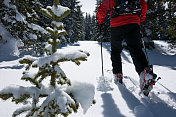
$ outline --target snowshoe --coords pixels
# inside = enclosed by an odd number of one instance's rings
[[[150,91],[153,89],[153,84],[154,86],[157,81],[157,79],[156,81],[157,75],[153,73],[153,71],[150,67],[146,67],[148,68],[145,68],[143,72],[141,72],[140,77],[140,83],[141,93],[142,91],[144,95],[147,96],[148,96]]]
[[[151,81],[148,81],[147,85],[146,83],[143,89],[142,90],[143,94],[146,96],[148,96],[150,91],[153,89],[153,84],[154,86],[156,81],[152,79]]]

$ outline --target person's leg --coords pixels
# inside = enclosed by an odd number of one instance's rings
[[[141,39],[140,30],[140,26],[137,24],[128,24],[130,25],[126,25],[125,30],[125,39],[129,50],[134,64],[137,72],[140,76],[140,74],[144,69],[144,68],[148,66],[148,62],[144,53],[142,49]]]
[[[112,69],[113,73],[113,74],[117,74],[121,73],[122,75],[122,67],[121,58],[122,46],[121,42],[122,44],[122,33],[123,35],[122,31],[123,32],[121,27],[115,27],[111,28],[111,58],[113,70]]]
[[[130,53],[132,57],[136,70],[138,73],[140,78],[139,85],[140,83],[140,88],[144,95],[147,96],[150,94],[148,93],[152,90],[154,83],[155,85],[156,80],[155,80],[157,76],[153,72],[153,70],[151,71],[148,64],[149,64],[144,53],[142,49],[141,41],[140,28],[138,24],[130,24],[125,27],[126,31],[126,41],[129,48]]]

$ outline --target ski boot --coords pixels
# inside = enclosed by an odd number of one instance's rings
[[[122,82],[123,78],[123,75],[120,73],[116,74],[114,74],[114,79],[115,77],[114,82],[117,83],[123,84],[123,80]]]

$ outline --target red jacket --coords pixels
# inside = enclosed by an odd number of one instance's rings
[[[123,25],[132,23],[136,23],[140,25],[140,22],[144,22],[145,20],[147,9],[147,2],[143,1],[145,0],[140,0],[140,1],[142,8],[141,17],[140,17],[136,14],[130,14],[119,16],[115,18],[111,18],[111,19],[110,23],[111,27],[115,27]],[[102,23],[104,19],[105,15],[109,9],[109,7],[112,8],[116,5],[115,0],[107,0],[103,0],[100,6],[98,7],[97,12],[97,19],[98,23]],[[109,6],[109,1],[110,1],[110,5]]]

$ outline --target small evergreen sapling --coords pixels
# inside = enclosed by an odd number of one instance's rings
[[[60,21],[70,13],[69,9],[67,7],[63,7],[59,5],[59,0],[54,0],[53,6],[49,6],[45,9],[41,8],[41,12],[53,20],[51,24],[52,27],[47,27],[47,31],[49,32],[51,36],[48,40],[48,44],[45,49],[47,56],[38,58],[29,56],[22,59],[20,61],[21,64],[27,64],[25,72],[23,72],[22,80],[28,81],[34,85],[30,87],[18,86],[11,86],[4,89],[0,91],[0,99],[6,100],[12,97],[12,102],[15,102],[16,104],[21,103],[25,105],[21,108],[17,109],[13,114],[13,117],[17,116],[23,113],[26,113],[26,117],[54,117],[59,114],[65,117],[69,115],[72,111],[76,112],[79,106],[79,102],[75,99],[73,94],[69,91],[67,89],[71,84],[70,80],[66,76],[63,70],[60,68],[59,63],[66,61],[71,61],[79,65],[81,61],[85,61],[89,53],[82,51],[76,51],[68,53],[61,52],[57,52],[57,46],[60,42],[58,38],[59,38],[67,32],[63,29],[63,25]],[[50,79],[50,84],[48,87],[42,82],[46,79]],[[37,69],[36,73],[31,72],[30,69]]]

